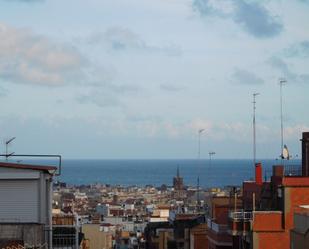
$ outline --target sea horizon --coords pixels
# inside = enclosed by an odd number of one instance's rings
[[[141,186],[152,185],[157,187],[163,184],[168,185],[172,185],[173,178],[176,174],[178,166],[180,171],[180,175],[184,180],[184,184],[188,186],[196,186],[198,176],[200,179],[200,186],[204,188],[215,187],[223,187],[229,185],[241,185],[243,181],[254,179],[254,169],[252,159],[212,159],[211,161],[207,159],[118,159],[63,159],[62,164],[61,175],[55,179],[73,185],[93,184],[97,183],[114,185],[131,186]],[[269,179],[272,170],[272,166],[280,164],[280,160],[262,159],[257,159],[257,162],[262,162],[263,172],[263,177]],[[285,165],[300,165],[302,160],[296,159],[285,161]]]
[[[198,176],[200,179],[200,185],[202,188],[217,187],[223,187],[229,185],[241,185],[244,180],[254,180],[254,168],[252,159],[201,159],[93,159],[74,159],[62,158],[61,175],[55,178],[57,180],[72,185],[82,185],[99,183],[103,184],[129,186],[141,186],[152,185],[157,187],[163,184],[168,185],[172,185],[173,178],[176,174],[177,168],[179,167],[181,177],[183,177],[185,186],[196,186]],[[281,164],[281,160],[269,159],[256,159],[256,162],[261,162],[263,170],[263,178],[269,179],[272,171],[272,166]],[[55,158],[51,160],[47,159],[26,159],[18,162],[27,164],[28,163],[37,164],[58,166],[58,162]],[[301,159],[293,159],[288,161],[284,160],[284,165],[301,165]],[[12,158],[8,162],[17,161]]]

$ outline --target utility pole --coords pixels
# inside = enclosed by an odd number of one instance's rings
[[[258,94],[260,93],[253,93],[253,163],[255,167],[256,161],[256,96],[260,95]]]
[[[283,108],[282,93],[282,89],[283,85],[287,82],[285,79],[281,79],[279,80],[280,92],[280,113],[281,129],[281,155],[280,153],[281,161],[281,165],[283,161],[283,145],[284,147],[283,142],[284,138],[283,131]]]

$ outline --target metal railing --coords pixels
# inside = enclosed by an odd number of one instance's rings
[[[62,163],[62,159],[61,155],[49,154],[16,154],[12,153],[10,154],[0,154],[0,157],[5,157],[6,159],[6,160],[11,157],[28,158],[57,158],[58,160],[58,164],[57,171],[55,173],[56,176],[60,176],[61,175]]]
[[[228,225],[223,224],[219,224],[213,221],[209,218],[207,218],[207,222],[208,228],[212,230],[217,233],[227,233],[228,229]]]
[[[300,165],[284,165],[284,176],[302,176],[302,166]]]
[[[212,225],[212,222],[210,218],[207,218],[207,225],[210,229]]]
[[[230,211],[229,214],[229,218],[236,220],[252,220],[253,215],[252,212],[250,212],[242,210],[237,210],[239,211]]]
[[[76,245],[76,234],[72,233],[74,234],[65,234],[53,235],[53,248],[56,249],[78,249],[78,245]]]
[[[74,215],[63,215],[59,216],[55,215],[52,219],[53,223],[52,227],[53,229],[53,234],[52,238],[53,248],[56,249],[78,249],[79,247],[79,240],[80,225],[78,221],[78,217]]]

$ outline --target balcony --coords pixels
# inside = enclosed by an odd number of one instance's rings
[[[252,216],[252,212],[250,212],[242,210],[237,210],[239,211],[230,211],[229,214],[229,218],[233,220],[245,220],[247,221],[252,220],[253,214]]]
[[[220,246],[227,247],[231,247],[232,245],[232,237],[228,232],[229,228],[228,225],[223,224],[219,224],[208,218],[207,220],[207,224],[209,229],[207,234],[207,238],[208,238],[210,244],[214,246],[216,248]]]
[[[60,249],[78,249],[79,247],[79,238],[80,224],[79,224],[77,216],[73,215],[55,215],[52,217],[53,231],[53,248]]]
[[[251,228],[251,222],[253,219],[253,213],[242,210],[236,210],[238,211],[233,211],[229,212],[229,234],[234,235],[232,236],[239,235],[246,235],[249,231]]]
[[[222,224],[220,224],[216,223],[209,218],[208,217],[207,222],[208,228],[217,233],[227,233],[228,229],[228,225]]]

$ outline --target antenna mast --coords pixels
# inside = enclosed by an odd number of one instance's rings
[[[255,167],[256,161],[256,116],[255,118],[256,114],[256,96],[260,95],[258,94],[260,93],[253,93],[253,163]]]
[[[199,172],[200,164],[200,141],[201,133],[204,132],[205,129],[199,129],[198,132],[198,170]],[[200,184],[199,175],[198,173],[197,186],[197,198],[198,212],[200,208],[200,192],[199,194],[200,188]]]
[[[6,156],[6,161],[8,161],[8,157],[14,154],[14,152],[13,152],[9,154],[8,152],[8,148],[9,144],[17,137],[12,137],[12,138],[8,140],[5,142],[6,149],[6,153],[5,156],[6,154],[5,158]]]
[[[283,132],[283,110],[282,91],[282,87],[287,81],[285,79],[281,79],[279,80],[280,90],[280,112],[281,128],[281,153],[280,155],[281,159],[281,163],[282,165],[283,155],[283,147],[284,149],[283,141],[284,137]]]
[[[212,151],[213,152],[209,152],[209,165],[211,168],[212,164],[212,156],[216,154],[216,152]]]

